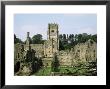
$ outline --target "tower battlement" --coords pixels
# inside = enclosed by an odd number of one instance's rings
[[[48,25],[48,29],[58,29],[58,24],[56,23],[49,23]]]

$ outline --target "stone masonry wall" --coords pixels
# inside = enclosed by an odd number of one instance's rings
[[[59,62],[61,66],[73,66],[77,64],[79,62],[83,62],[92,61],[97,59],[97,44],[93,41],[90,40],[84,43],[78,44],[74,47],[74,49],[69,50],[71,51],[68,50],[64,51],[60,51],[58,55]]]

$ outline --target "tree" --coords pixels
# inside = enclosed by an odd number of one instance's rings
[[[62,40],[63,37],[61,33],[59,36],[60,41],[61,40]]]
[[[78,43],[81,43],[82,41],[82,34],[78,34]]]
[[[71,41],[72,37],[70,33],[68,40]]]
[[[23,43],[23,41],[21,39],[17,38],[15,34],[14,35],[14,44],[19,43]]]
[[[95,34],[96,35],[92,35],[92,41],[93,39],[96,43],[97,41],[97,35]]]
[[[35,44],[39,44],[43,43],[42,36],[41,34],[37,34],[33,36],[32,39],[32,43]]]
[[[59,41],[59,50],[64,50],[64,46],[62,41],[60,39]]]
[[[58,72],[59,70],[58,71],[59,63],[56,53],[54,53],[53,60],[51,66],[52,73],[53,72]]]
[[[61,35],[60,33],[59,38],[59,49],[61,50],[65,50],[70,49],[79,43],[84,43],[90,39],[96,42],[97,42],[97,34],[93,35],[89,34],[89,36],[87,33],[83,33],[81,34],[77,34],[73,35],[75,34],[70,34],[67,40],[66,35],[66,34]]]
[[[74,34],[71,35],[72,40],[74,40]]]
[[[65,42],[66,38],[66,34],[63,34],[63,39]]]

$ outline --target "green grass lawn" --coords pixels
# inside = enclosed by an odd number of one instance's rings
[[[87,69],[75,67],[61,67],[60,69],[60,73],[64,74],[65,75],[70,75],[75,76],[86,75],[84,74],[87,70]]]
[[[48,68],[43,68],[41,69],[37,72],[32,75],[41,76],[50,76],[51,72],[51,67],[46,67]]]
[[[91,71],[90,73],[90,70],[84,67],[60,67],[59,69],[59,73],[58,71],[57,74],[61,74],[63,76],[69,76],[67,75],[72,76],[89,76],[90,75],[91,77],[92,73]],[[48,68],[43,68],[41,69],[37,72],[32,75],[39,76],[50,76],[51,74],[51,67],[46,67]]]

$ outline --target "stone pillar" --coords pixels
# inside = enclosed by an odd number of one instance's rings
[[[27,32],[27,38],[29,38],[29,32]]]
[[[29,32],[27,32],[27,36],[26,43],[26,50],[30,50],[30,41]]]

